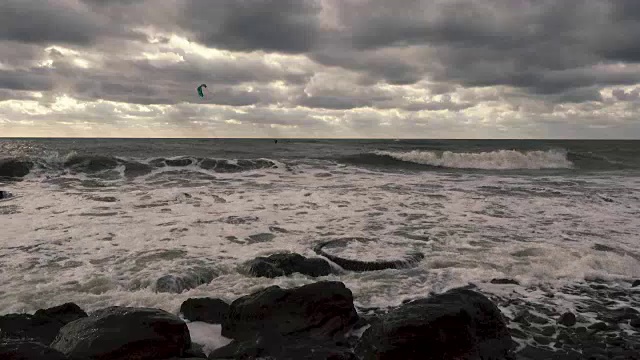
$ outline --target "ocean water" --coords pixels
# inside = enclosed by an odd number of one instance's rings
[[[289,288],[323,279],[341,280],[353,291],[357,307],[385,307],[472,282],[488,292],[512,291],[488,283],[493,277],[518,279],[522,296],[539,296],[524,289],[533,286],[558,287],[590,278],[616,283],[640,277],[640,141],[331,140],[181,139],[0,139],[0,158],[29,159],[36,165],[22,181],[0,179],[0,190],[9,190],[16,198],[0,202],[0,313],[27,312],[72,301],[89,311],[111,305],[157,307],[174,313],[188,297],[210,296],[230,300],[273,284]],[[298,274],[274,279],[248,277],[242,266],[246,260],[286,250],[314,257],[313,247],[323,241],[354,237],[371,239],[330,250],[341,257],[372,261],[401,259],[416,251],[426,256],[412,267],[366,272],[348,272],[315,279]],[[210,283],[179,294],[156,293],[155,282],[162,275],[186,273],[195,266],[211,268],[219,275]],[[569,298],[556,298],[560,306],[572,307]]]

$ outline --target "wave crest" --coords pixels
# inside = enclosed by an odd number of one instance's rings
[[[564,169],[573,168],[574,164],[567,158],[567,152],[562,150],[532,151],[522,152],[514,150],[498,150],[496,151],[473,153],[459,153],[447,151],[443,152],[425,151],[396,152],[388,151],[378,151],[374,152],[375,155],[392,158],[401,161],[437,167],[468,169],[498,169],[502,170],[513,169]]]

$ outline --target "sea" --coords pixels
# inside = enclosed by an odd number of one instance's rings
[[[65,139],[0,138],[0,159],[30,160],[35,166],[21,179],[0,178],[0,190],[9,191],[14,197],[0,201],[0,314],[32,311],[72,301],[88,311],[112,305],[154,307],[176,313],[183,301],[191,297],[216,297],[229,301],[271,285],[290,288],[320,280],[341,280],[353,293],[358,309],[385,308],[471,283],[488,293],[515,293],[529,301],[551,301],[541,291],[595,279],[611,284],[625,284],[640,277],[640,141],[550,140],[426,140],[270,139]],[[293,252],[313,258],[315,245],[333,239],[367,238],[370,242],[354,241],[329,249],[338,257],[368,261],[403,260],[417,251],[425,255],[421,261],[396,269],[357,272],[337,270],[335,275],[313,278],[299,274],[276,278],[252,277],[243,265],[251,259],[279,252]],[[211,282],[178,294],[156,292],[156,280],[165,275],[187,273],[196,266],[213,269],[217,275]],[[555,296],[552,300],[559,309],[574,309],[575,296]],[[503,286],[489,282],[499,278],[514,279],[519,285]]]

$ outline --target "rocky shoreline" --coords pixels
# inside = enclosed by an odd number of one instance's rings
[[[622,286],[596,282],[583,283],[555,290],[534,288],[526,289],[532,293],[540,293],[547,301],[527,302],[514,291],[508,296],[484,295],[474,284],[406,302],[391,309],[359,309],[354,305],[352,292],[342,282],[322,281],[287,290],[274,285],[237,299],[230,304],[215,298],[192,298],[185,301],[176,315],[159,309],[114,306],[87,313],[73,302],[27,314],[11,314],[0,316],[0,359],[37,359],[67,360],[94,359],[106,360],[219,359],[366,359],[492,359],[496,360],[529,359],[640,359],[640,311],[640,281]],[[229,340],[227,344],[213,349],[204,349],[202,344],[195,342],[188,326],[192,321],[218,325],[221,336]],[[560,310],[554,301],[568,294],[581,298],[576,313]],[[510,279],[494,279],[489,284],[503,287],[516,286],[517,282]]]

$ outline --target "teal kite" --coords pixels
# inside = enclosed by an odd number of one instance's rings
[[[202,90],[203,86],[205,88],[207,88],[206,84],[204,84],[200,85],[197,89],[197,91],[200,97],[204,97],[204,95]]]

